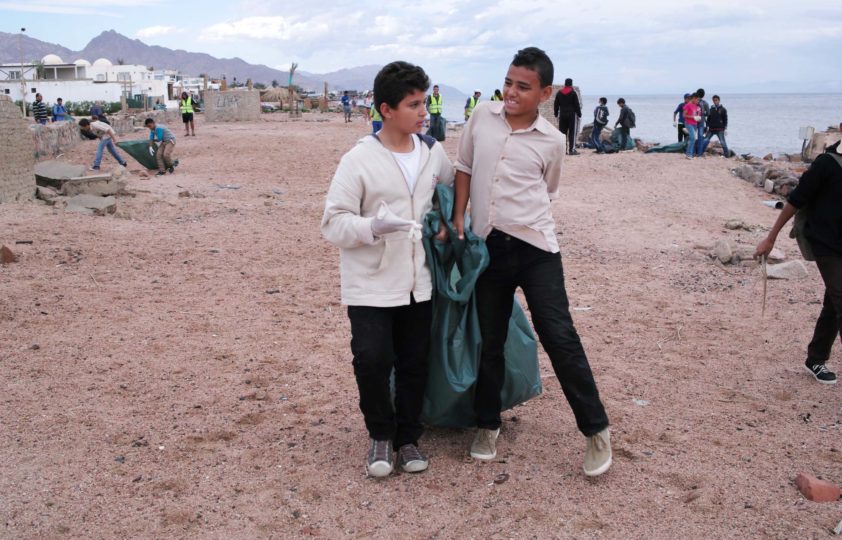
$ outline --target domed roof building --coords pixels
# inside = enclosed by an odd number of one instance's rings
[[[49,54],[42,58],[41,63],[46,66],[53,65],[60,65],[64,64],[63,60],[58,56],[54,54]]]

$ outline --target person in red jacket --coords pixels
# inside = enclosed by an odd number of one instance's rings
[[[579,118],[581,118],[581,107],[578,95],[573,87],[571,78],[567,78],[564,83],[564,87],[557,92],[554,102],[554,114],[559,123],[559,130],[564,133],[567,139],[568,155],[576,155],[579,153],[575,149],[576,126]]]

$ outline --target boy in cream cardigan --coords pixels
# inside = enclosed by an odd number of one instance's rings
[[[420,134],[426,117],[425,96],[430,81],[422,68],[398,60],[387,65],[377,75],[374,82],[375,107],[384,120],[379,133],[364,137],[341,160],[328,191],[321,227],[324,237],[340,249],[341,299],[347,306],[351,326],[353,366],[359,392],[359,404],[371,440],[365,468],[372,477],[387,477],[394,469],[394,450],[399,465],[406,473],[427,470],[429,460],[417,447],[423,430],[420,417],[427,376],[427,360],[430,342],[432,279],[420,238],[420,221],[431,208],[435,186],[439,183],[452,184],[454,170],[442,147],[431,138]],[[394,407],[390,387],[390,374],[395,371]]]

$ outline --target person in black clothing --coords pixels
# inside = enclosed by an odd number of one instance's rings
[[[808,346],[805,367],[818,382],[826,384],[836,384],[837,377],[825,365],[830,356],[833,343],[842,333],[842,150],[838,141],[815,159],[810,167],[800,178],[797,187],[790,193],[788,200],[768,235],[756,248],[755,257],[768,256],[782,227],[799,210],[808,211],[804,232],[826,289],[822,309],[815,326],[813,337]]]
[[[619,131],[619,146],[618,151],[626,150],[630,133],[630,129],[633,128],[629,114],[629,110],[623,97],[620,97],[617,102],[620,108],[620,114],[616,123],[615,126]]]
[[[730,157],[730,155],[725,138],[725,133],[727,129],[728,120],[727,111],[725,107],[721,105],[719,95],[714,95],[712,99],[713,105],[709,110],[707,121],[707,132],[702,147],[702,154],[705,152],[713,136],[717,136],[722,147],[724,157]]]
[[[36,95],[36,100],[33,104],[31,109],[35,120],[38,123],[44,125],[48,123],[49,115],[49,111],[46,105],[43,101],[42,94],[38,93]]]
[[[590,141],[592,146],[596,149],[596,153],[605,153],[605,149],[600,137],[601,132],[608,123],[609,112],[607,106],[607,98],[601,97],[598,105],[594,110],[594,118]]]
[[[568,154],[575,155],[579,153],[575,150],[575,142],[577,121],[581,116],[581,107],[578,96],[573,87],[571,78],[567,78],[562,89],[557,92],[554,102],[554,116],[558,118],[559,124],[559,130],[567,137]]]

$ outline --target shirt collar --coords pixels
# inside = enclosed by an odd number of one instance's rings
[[[555,128],[539,113],[534,122],[527,128],[516,130],[511,130],[514,132],[527,132],[535,130],[545,134],[550,134]],[[490,102],[489,107],[492,113],[498,116],[505,121],[504,108],[504,102],[500,101]]]

